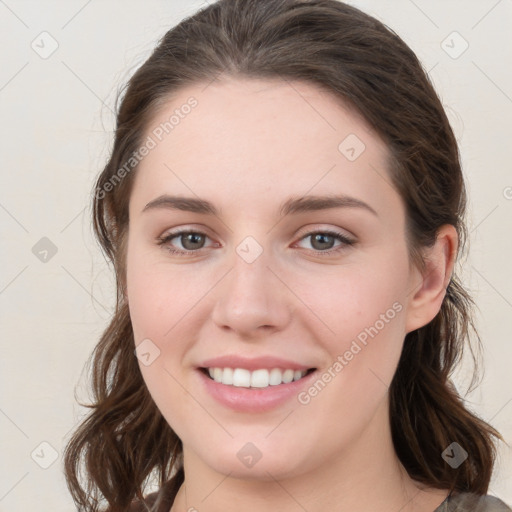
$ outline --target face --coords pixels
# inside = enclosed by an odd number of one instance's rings
[[[387,391],[398,362],[405,334],[417,327],[408,309],[419,275],[409,264],[405,235],[405,208],[386,171],[387,148],[366,123],[337,99],[310,84],[260,80],[225,79],[206,86],[202,84],[184,89],[159,111],[146,133],[155,143],[138,167],[129,204],[130,219],[127,248],[127,295],[136,344],[145,355],[139,358],[140,369],[151,395],[170,426],[182,440],[186,454],[213,470],[238,476],[262,479],[304,473],[347,453],[368,433],[382,431],[387,423]],[[161,131],[173,113],[177,115],[171,131]],[[194,108],[182,108],[190,98],[194,96]],[[311,198],[337,198],[336,204]]]

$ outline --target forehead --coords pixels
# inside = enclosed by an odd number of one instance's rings
[[[236,194],[244,194],[245,206],[278,202],[292,195],[342,193],[360,197],[364,201],[376,204],[375,208],[386,208],[386,201],[398,199],[387,175],[388,150],[383,142],[360,115],[332,94],[312,84],[282,80],[242,79],[225,78],[208,84],[197,84],[180,90],[162,106],[147,127],[145,138],[152,140],[154,146],[139,164],[132,198],[139,208],[162,193],[205,196],[214,202],[233,201]]]

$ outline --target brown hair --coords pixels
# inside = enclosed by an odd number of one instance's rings
[[[94,351],[92,378],[94,401],[90,415],[80,425],[66,447],[64,464],[68,486],[80,510],[97,511],[101,500],[106,500],[112,512],[125,511],[135,497],[141,498],[149,478],[158,474],[160,486],[172,478],[176,490],[183,479],[182,444],[154,403],[143,380],[134,351],[133,331],[125,297],[125,250],[130,192],[136,167],[113,185],[113,179],[142,143],[149,124],[159,107],[180,89],[191,84],[212,82],[218,75],[305,81],[329,91],[361,114],[387,144],[391,156],[388,171],[394,186],[403,198],[407,213],[407,239],[411,260],[424,271],[421,248],[434,244],[439,227],[448,223],[456,227],[462,253],[467,237],[465,222],[466,194],[456,141],[443,107],[428,77],[413,51],[391,30],[377,20],[355,8],[335,0],[220,0],[186,19],[167,32],[150,57],[130,79],[118,110],[114,146],[109,160],[98,179],[94,197],[94,229],[104,251],[115,267],[117,282],[116,312]],[[470,329],[481,344],[472,319],[473,302],[454,271],[439,313],[430,323],[406,335],[402,356],[389,390],[392,436],[397,455],[412,478],[435,488],[486,494],[496,455],[493,436],[503,440],[498,432],[468,409],[448,379],[468,343],[477,370],[477,361],[470,343]],[[440,454],[453,442],[458,442],[470,455],[457,469],[447,464]],[[82,461],[85,469],[85,488],[78,483]]]

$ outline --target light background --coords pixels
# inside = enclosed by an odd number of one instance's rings
[[[112,142],[113,112],[117,90],[150,53],[157,41],[170,27],[205,3],[201,1],[153,0],[149,1],[93,0],[42,1],[0,0],[0,114],[1,124],[0,221],[2,246],[0,265],[1,356],[0,361],[0,511],[50,510],[54,512],[75,510],[62,475],[62,452],[69,433],[82,413],[73,396],[75,385],[80,400],[87,400],[83,367],[112,312],[114,293],[112,274],[92,237],[89,200],[94,178],[105,163]],[[464,265],[464,277],[480,308],[477,319],[485,349],[485,373],[481,386],[467,397],[469,405],[501,432],[509,444],[512,439],[511,338],[512,298],[511,243],[512,211],[512,0],[380,0],[355,0],[351,3],[386,23],[412,47],[432,77],[458,138],[469,191],[470,255]],[[490,492],[512,504],[512,450],[503,444]],[[58,251],[45,256],[36,244],[46,236]],[[49,58],[42,58],[30,45],[42,53],[50,51],[52,37],[59,46]],[[467,382],[462,371],[455,384],[463,391]],[[469,46],[459,57],[466,40]]]

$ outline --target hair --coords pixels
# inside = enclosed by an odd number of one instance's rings
[[[450,224],[456,228],[459,241],[458,258],[465,249],[467,234],[465,223],[466,193],[456,139],[434,87],[414,52],[388,26],[357,9],[336,0],[221,0],[194,13],[166,33],[145,63],[136,71],[118,97],[115,139],[110,158],[96,181],[93,202],[93,226],[97,238],[115,270],[117,289],[115,313],[91,355],[94,402],[88,406],[92,411],[77,428],[66,447],[64,456],[65,478],[78,509],[95,512],[105,499],[112,512],[125,511],[136,497],[141,500],[149,478],[157,476],[161,487],[172,480],[175,491],[184,480],[182,443],[158,410],[143,380],[134,351],[134,338],[125,292],[125,244],[129,223],[128,206],[136,166],[112,187],[113,178],[143,143],[145,132],[161,106],[186,86],[213,81],[220,76],[307,82],[331,93],[342,103],[361,115],[383,140],[389,149],[388,174],[406,207],[406,240],[411,262],[425,271],[422,249],[433,245],[441,225]],[[453,271],[439,314],[428,324],[406,335],[400,360],[389,390],[389,412],[394,451],[412,479],[432,487],[486,494],[497,454],[494,441],[504,439],[495,429],[468,409],[450,379],[466,345],[470,347],[476,376],[479,364],[471,346],[471,331],[475,334],[479,350],[482,346],[471,314],[474,302]],[[450,467],[441,454],[454,441],[467,451],[469,458],[457,468]],[[80,485],[81,470],[85,471],[85,486]]]

